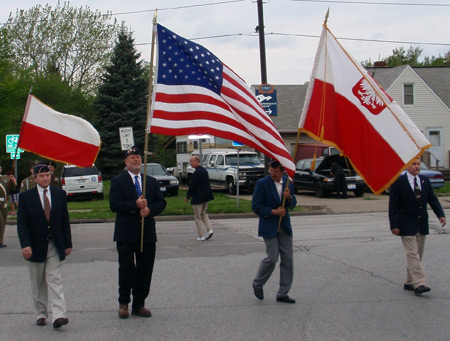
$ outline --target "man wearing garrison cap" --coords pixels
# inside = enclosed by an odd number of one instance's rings
[[[119,307],[118,314],[121,319],[129,318],[128,304],[132,301],[131,314],[142,317],[151,317],[151,311],[145,307],[145,300],[149,294],[154,262],[157,238],[154,217],[160,214],[166,207],[166,202],[156,180],[151,176],[146,177],[145,191],[143,190],[144,178],[140,171],[142,163],[140,152],[137,147],[132,147],[125,154],[126,172],[112,179],[109,196],[111,211],[116,213],[114,240],[117,245],[119,268]],[[141,253],[141,234],[142,220],[144,220],[143,243],[143,248]]]
[[[22,249],[22,255],[26,259],[30,275],[36,325],[45,326],[49,310],[46,303],[49,302],[52,313],[53,328],[59,328],[68,323],[61,273],[62,261],[71,253],[72,247],[71,232],[67,207],[66,193],[59,188],[50,186],[51,176],[48,166],[44,164],[37,164],[32,171],[36,187],[21,193],[18,207],[17,226],[19,239]]]
[[[280,258],[280,275],[279,288],[276,297],[277,302],[292,303],[296,301],[287,295],[293,282],[293,245],[292,228],[290,220],[289,209],[293,209],[296,205],[297,201],[294,195],[294,187],[291,181],[287,187],[288,178],[284,173],[284,168],[277,160],[270,162],[269,175],[257,181],[252,199],[252,210],[259,216],[258,235],[263,238],[266,246],[266,256],[261,262],[256,276],[253,281],[253,287],[255,296],[260,300],[264,300],[264,293],[263,288],[275,268],[278,258]],[[286,202],[283,208],[283,201]]]

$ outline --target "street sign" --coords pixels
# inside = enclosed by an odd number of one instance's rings
[[[119,129],[121,145],[121,151],[125,151],[129,149],[134,146],[134,141],[133,128],[131,127],[120,127]]]
[[[7,134],[6,137],[6,151],[7,153],[11,153],[16,152],[17,145],[19,137],[19,134]],[[25,151],[24,150],[19,148],[17,153],[21,153]]]
[[[255,92],[256,93],[256,97],[265,111],[269,116],[277,116],[277,91],[272,85],[268,84],[261,84]]]
[[[17,154],[14,152],[10,152],[11,156],[11,159],[20,159],[21,154],[19,151]]]
[[[232,146],[243,146],[243,143],[241,143],[236,141],[232,141]]]

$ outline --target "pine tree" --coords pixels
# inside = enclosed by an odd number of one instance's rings
[[[94,125],[101,135],[102,146],[97,163],[105,178],[110,178],[124,169],[123,157],[124,153],[121,149],[119,127],[133,127],[135,145],[142,150],[144,149],[145,127],[146,121],[148,81],[145,77],[143,63],[139,61],[140,55],[135,49],[132,34],[122,30],[118,36],[111,59],[110,65],[106,67],[98,93],[93,105],[97,113]]]

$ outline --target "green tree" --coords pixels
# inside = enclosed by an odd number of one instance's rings
[[[23,70],[31,68],[36,76],[44,76],[55,71],[61,74],[63,81],[73,88],[89,94],[97,87],[99,76],[110,57],[114,40],[120,28],[115,20],[111,22],[111,13],[102,14],[98,11],[92,12],[88,6],[73,9],[67,1],[62,6],[59,2],[53,9],[50,5],[38,5],[28,10],[17,10],[15,16],[10,15],[4,27],[6,33],[5,37],[8,41],[13,62],[18,68]]]
[[[386,60],[387,66],[393,67],[407,64],[411,66],[420,66],[419,58],[423,50],[419,47],[409,46],[411,47],[406,51],[404,47],[395,48],[392,55],[384,59]]]
[[[120,127],[133,127],[135,145],[144,150],[145,129],[147,110],[147,101],[148,81],[146,77],[142,61],[139,61],[140,55],[135,49],[133,35],[123,29],[118,36],[109,65],[105,69],[101,84],[98,90],[98,94],[94,102],[94,107],[96,111],[96,117],[93,124],[99,132],[102,140],[102,146],[97,163],[105,178],[109,178],[117,174],[124,167],[123,160],[123,154],[121,150],[119,130]]]

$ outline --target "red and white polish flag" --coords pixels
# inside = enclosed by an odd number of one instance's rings
[[[352,58],[343,48],[324,24],[303,110],[298,129],[316,140],[335,146],[349,159],[355,169],[374,193],[380,193],[390,186],[408,165],[432,145],[403,110],[378,84],[361,65]]]
[[[101,143],[100,137],[96,129],[87,121],[81,118],[71,115],[64,114],[56,111],[39,101],[36,97],[29,95],[21,128],[19,138],[18,147],[56,161],[76,165],[82,167],[90,167],[94,163],[100,149]]]

